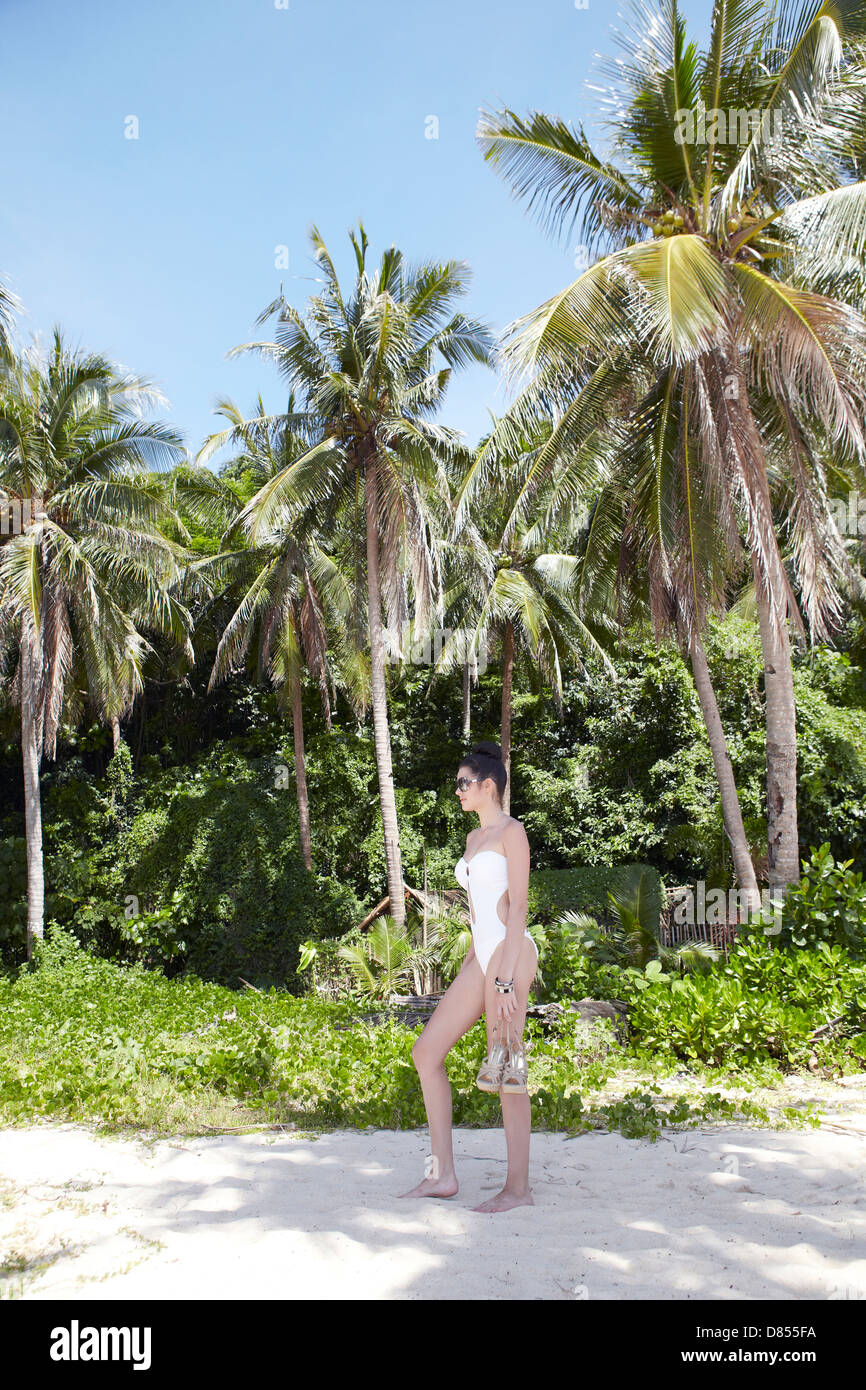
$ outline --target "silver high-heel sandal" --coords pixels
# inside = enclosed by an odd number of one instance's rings
[[[504,1021],[500,1019],[494,1026],[493,1037],[500,1031],[500,1040],[492,1042],[490,1050],[477,1075],[476,1084],[480,1090],[487,1092],[499,1092],[502,1076],[508,1057],[508,1047],[506,1042],[502,1040],[500,1024]]]
[[[508,1045],[508,1053],[505,1065],[502,1072],[500,1087],[500,1093],[527,1093],[528,1069],[524,1043],[516,1038],[512,1039],[511,1030],[509,1026]]]

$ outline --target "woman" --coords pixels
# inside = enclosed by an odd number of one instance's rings
[[[413,1047],[413,1059],[420,1078],[428,1120],[432,1153],[432,1174],[403,1196],[451,1197],[459,1191],[452,1153],[452,1099],[443,1059],[457,1041],[485,1012],[489,1062],[478,1077],[492,1081],[482,1089],[498,1090],[493,1044],[508,1027],[515,1046],[522,1041],[529,988],[537,971],[538,951],[526,927],[530,855],[524,826],[503,811],[502,802],[507,776],[499,745],[488,741],[477,744],[459,766],[456,790],[464,811],[477,813],[480,825],[466,837],[466,854],[456,865],[456,876],[469,890],[473,943],[462,966]],[[519,1072],[506,1072],[500,1095],[507,1145],[507,1175],[502,1191],[473,1209],[482,1212],[504,1211],[520,1205],[534,1205],[528,1179],[531,1116],[529,1096],[524,1085],[517,1091],[508,1090],[509,1081],[520,1086]]]

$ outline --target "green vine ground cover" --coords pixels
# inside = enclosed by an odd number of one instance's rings
[[[365,1127],[411,1128],[426,1125],[422,1093],[412,1058],[412,1045],[419,1032],[395,1021],[372,1025],[358,1019],[359,1001],[330,1002],[283,991],[239,992],[189,976],[169,979],[138,964],[127,966],[90,956],[69,933],[57,928],[37,948],[36,969],[20,967],[0,977],[0,1122],[14,1124],[49,1118],[166,1133],[196,1133],[268,1123],[302,1128]],[[810,1056],[824,1067],[850,1071],[866,1068],[863,1034],[848,1028],[844,1037],[830,1036],[807,1047],[805,1029],[814,1025],[813,1013],[774,999],[769,972],[792,968],[783,955],[753,942],[740,967],[754,986],[763,970],[765,994],[740,992],[739,1050],[729,1028],[720,1050],[706,1016],[690,1031],[661,1024],[685,996],[663,980],[638,989],[635,973],[620,972],[624,994],[630,989],[636,1027],[629,1045],[622,1049],[605,1019],[588,1026],[571,1013],[546,1026],[528,1018],[526,1036],[532,1075],[533,1126],[572,1133],[603,1126],[633,1137],[658,1137],[662,1128],[742,1117],[750,1122],[798,1125],[819,1123],[813,1110],[781,1105],[772,1116],[764,1105],[722,1093],[731,1082],[742,1090],[769,1085]],[[447,1060],[457,1126],[488,1126],[502,1123],[498,1103],[474,1086],[484,1042],[481,1021],[455,1045]],[[866,1002],[866,967],[845,957],[840,947],[797,955],[809,965],[800,989],[839,1008],[848,1003],[855,1025]],[[663,1076],[686,1061],[695,1082],[695,1097],[666,1097]],[[776,1034],[759,1047],[760,1005],[769,1002]],[[721,973],[690,982],[695,988],[729,989],[733,981]],[[638,1083],[611,1100],[619,1075]]]

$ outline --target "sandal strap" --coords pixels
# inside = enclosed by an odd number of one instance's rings
[[[510,1046],[506,1065],[503,1070],[502,1085],[505,1089],[523,1089],[528,1081],[528,1069],[524,1047],[522,1043],[515,1047]]]

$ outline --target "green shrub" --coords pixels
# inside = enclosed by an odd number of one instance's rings
[[[26,842],[23,837],[5,837],[0,840],[0,872],[4,886],[4,892],[0,901],[0,950],[4,947],[22,957],[26,950],[27,901]]]
[[[829,842],[825,842],[816,850],[813,846],[810,859],[803,861],[803,875],[799,883],[789,888],[785,900],[780,937],[782,943],[801,948],[814,948],[820,943],[843,946],[860,959],[866,956],[866,884],[862,873],[853,871],[850,858],[838,864],[831,855]]]
[[[636,1041],[644,1047],[670,1053],[685,1060],[699,1060],[711,1065],[740,1064],[771,1057],[791,1065],[803,1064],[814,1049],[809,1037],[819,1025],[841,1018],[834,1035],[839,1039],[853,1039],[866,1028],[866,968],[839,946],[831,947],[822,941],[814,952],[806,949],[785,950],[757,933],[740,940],[731,950],[727,962],[705,975],[691,975],[682,979],[667,977],[631,994],[629,1018]]]
[[[88,949],[119,962],[139,962],[174,974],[189,970],[205,979],[236,984],[241,977],[264,988],[273,983],[304,987],[297,971],[300,943],[312,935],[334,936],[363,914],[360,902],[347,884],[307,872],[300,853],[294,793],[279,781],[279,755],[248,759],[238,750],[219,747],[190,769],[171,769],[151,780],[132,785],[122,756],[101,787],[58,787],[46,818],[46,909],[49,919],[69,928]]]
[[[866,871],[866,682],[863,669],[851,665],[848,654],[821,647],[795,662],[795,699],[797,714],[797,802],[800,843],[803,847],[827,842],[837,861],[850,857],[849,861]]]
[[[572,913],[573,920],[561,919],[548,926],[533,924],[530,929],[539,950],[539,967],[534,986],[534,992],[538,1002],[545,1002],[590,997],[593,963],[583,947],[583,932],[594,928],[593,918]]]
[[[608,894],[625,900],[633,887],[636,874],[645,869],[651,891],[658,902],[662,895],[661,879],[657,870],[650,865],[626,863],[614,866],[593,866],[554,870],[534,870],[530,875],[528,899],[530,915],[545,924],[553,921],[562,914],[567,912],[591,914],[599,922],[614,922],[615,916]]]

